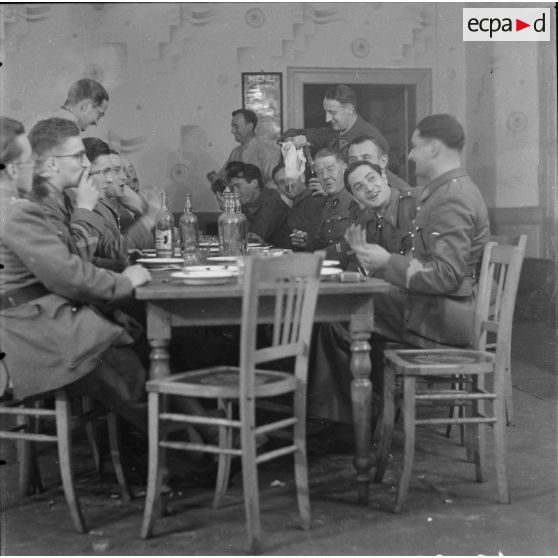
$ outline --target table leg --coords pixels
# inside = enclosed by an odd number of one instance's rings
[[[371,457],[371,412],[372,386],[369,378],[371,371],[370,348],[368,341],[370,334],[370,330],[361,330],[357,328],[353,324],[351,328],[351,360],[350,367],[353,378],[351,384],[351,397],[352,401],[356,451],[355,450],[354,466],[357,472],[358,494],[358,503],[365,505],[368,504],[370,479]]]
[[[171,336],[171,329],[169,312],[154,304],[148,303],[147,308],[147,335],[151,349],[150,356],[150,362],[149,379],[159,379],[170,375],[170,359],[169,348]]]

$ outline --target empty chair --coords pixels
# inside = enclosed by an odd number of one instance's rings
[[[385,366],[382,432],[376,458],[375,482],[381,482],[385,469],[392,436],[396,398],[400,398],[403,415],[404,441],[403,469],[400,479],[395,511],[400,512],[407,494],[413,464],[416,425],[461,424],[473,430],[472,442],[477,482],[485,480],[485,425],[493,426],[496,468],[499,498],[502,503],[509,503],[505,455],[505,425],[506,369],[509,365],[509,349],[515,300],[524,253],[524,246],[501,246],[489,241],[484,250],[475,315],[474,327],[476,343],[475,349],[424,349],[388,350],[384,352]],[[465,407],[465,413],[452,413],[449,417],[416,419],[416,405],[427,402],[442,403]],[[487,350],[487,334],[496,336],[494,352]]]
[[[165,448],[203,451],[219,455],[214,507],[221,503],[228,485],[231,457],[241,457],[246,521],[251,552],[258,552],[261,546],[261,535],[258,478],[258,464],[289,454],[294,454],[297,498],[303,528],[310,528],[310,510],[305,433],[307,372],[310,343],[322,258],[322,254],[295,254],[276,257],[245,257],[239,367],[223,366],[181,373],[147,383],[149,411],[149,469],[146,502],[141,537],[151,537],[160,506],[160,492]],[[194,416],[167,411],[166,404],[169,395],[215,399],[224,417]],[[293,393],[293,411],[290,417],[261,425],[257,423],[255,409],[256,399],[288,394]],[[176,430],[176,424],[206,424],[219,429],[219,445],[201,444],[167,440],[167,429]],[[287,446],[261,453],[256,452],[257,436],[292,427],[295,431]],[[256,348],[257,319],[273,325],[269,341],[264,347]],[[290,357],[293,361],[294,374],[266,369],[265,364]],[[233,417],[233,402],[238,404],[239,419]],[[240,432],[239,446],[235,447],[233,432]]]
[[[36,442],[57,443],[60,472],[65,497],[75,529],[81,533],[88,532],[76,493],[73,477],[73,466],[71,437],[72,427],[75,422],[90,422],[99,414],[98,410],[72,417],[69,391],[64,387],[51,392],[19,400],[12,398],[8,373],[4,363],[0,360],[0,416],[15,417],[15,426],[3,426],[0,430],[0,439],[17,440],[19,473],[19,488],[22,495],[43,491],[34,448]],[[124,498],[130,501],[131,497],[125,478],[120,459],[119,441],[116,415],[112,412],[107,412],[110,451],[116,476]],[[43,420],[53,420],[55,426],[54,433],[43,433],[40,424]],[[52,396],[54,397],[54,408],[46,408],[42,401]],[[4,420],[13,423],[14,421]]]

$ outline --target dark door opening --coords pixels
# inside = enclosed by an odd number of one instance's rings
[[[414,169],[408,159],[408,154],[411,135],[416,123],[416,85],[347,83],[355,92],[357,96],[358,111],[361,116],[380,130],[390,145],[389,162],[389,169],[412,185],[416,184],[414,173]],[[323,109],[323,100],[326,90],[336,83],[323,83],[317,84],[303,83],[303,104],[304,128],[317,128],[327,126]]]

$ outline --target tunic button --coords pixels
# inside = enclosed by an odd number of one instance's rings
[[[413,233],[412,232],[410,236],[413,238],[414,238],[415,234]]]
[[[421,206],[417,206],[416,211],[417,209],[417,212],[421,210]]]

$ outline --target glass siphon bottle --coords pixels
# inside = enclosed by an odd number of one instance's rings
[[[317,175],[315,171],[314,162],[309,146],[308,145],[303,147],[306,160],[304,173],[305,177],[305,183],[308,188],[309,183],[312,178],[317,178]]]
[[[235,195],[228,191],[224,191],[224,202],[225,210],[220,216],[218,220],[219,242],[219,250],[221,256],[238,256],[242,255],[246,252],[247,236],[244,231],[247,231],[246,218],[242,213],[237,213],[235,205]]]

